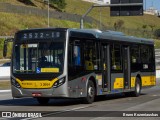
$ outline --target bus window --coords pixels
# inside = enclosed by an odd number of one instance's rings
[[[74,78],[74,77],[79,75],[80,74],[84,71],[83,56],[82,57],[83,53],[82,55],[83,51],[83,43],[79,40],[71,40],[69,44],[68,60],[68,70],[69,80],[75,79]]]
[[[154,70],[154,66],[156,66],[152,63],[154,63],[154,57],[153,48],[149,46],[145,45],[142,45],[141,48],[141,56],[142,70]]]
[[[111,44],[111,70],[114,71],[118,71],[122,70],[122,60],[121,55],[122,57],[121,52],[121,46],[117,44],[113,44],[112,46]]]
[[[81,50],[79,46],[74,46],[74,65],[77,66],[81,66]]]
[[[97,57],[97,52],[95,48],[96,48],[96,44],[95,43],[91,41],[88,41],[85,43],[84,52],[85,65],[85,69],[88,70],[98,70],[99,64],[98,66],[98,61],[99,59]]]
[[[131,70],[132,70],[135,71],[133,70],[137,71],[141,69],[140,56],[140,50],[138,45],[134,45],[132,46],[131,47]]]

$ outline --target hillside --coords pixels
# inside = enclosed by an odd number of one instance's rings
[[[141,29],[143,25],[148,25],[147,29],[150,30],[149,25],[155,25],[155,28],[160,28],[160,18],[159,18],[155,16],[150,15],[138,16],[132,16],[126,17],[128,16],[122,17],[110,17],[109,8],[94,8],[89,15],[98,20],[100,20],[100,13],[101,15],[101,19],[102,23],[109,27],[113,27],[115,22],[118,20],[123,20],[124,22],[124,26],[125,28],[136,29]],[[91,5],[91,3],[88,3],[84,2],[84,3],[80,0],[66,0],[68,5],[67,4],[67,8],[64,10],[67,12],[79,14],[84,14]]]
[[[139,30],[147,30],[151,31],[153,29],[149,26],[154,25],[153,30],[159,28],[160,28],[160,18],[151,15],[123,17],[110,17],[109,10],[109,8],[94,8],[88,16],[89,16],[98,21],[93,22],[89,25],[90,24],[86,24],[85,28],[92,27],[100,29],[114,29],[114,24],[119,20],[123,21],[123,25],[120,30],[121,30],[127,33],[131,28],[132,31],[132,29],[136,31]],[[21,29],[29,28],[42,27],[47,27],[47,19],[41,16],[37,16],[24,14],[18,14],[6,12],[1,10],[2,8],[0,10],[0,15],[2,16],[0,19],[0,24],[2,28],[2,31],[0,31],[0,35],[5,34],[3,33],[11,34],[15,32],[16,30]],[[66,0],[67,5],[65,9],[64,8],[64,13],[69,13],[75,15],[83,15],[88,9],[92,4],[92,3],[85,2],[80,0]],[[26,7],[40,9],[45,10],[49,9],[47,5],[43,4],[42,0],[32,0],[32,1],[34,5],[28,5],[28,6],[16,0],[0,0],[0,4],[3,3],[9,3],[13,5],[23,6]],[[79,28],[79,23],[67,21],[65,20],[55,20],[58,18],[52,18],[50,23],[51,27],[70,27]],[[52,7],[50,7],[50,11],[57,11]],[[14,25],[10,23],[11,19],[14,23]],[[105,28],[103,28],[103,25],[105,25]],[[100,21],[102,22],[100,24],[99,20]],[[146,25],[145,29],[144,25]],[[18,22],[21,21],[23,22]]]

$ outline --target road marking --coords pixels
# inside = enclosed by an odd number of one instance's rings
[[[57,112],[52,111],[55,113],[48,113],[47,115],[47,113],[41,117],[45,117],[49,116],[63,113],[77,110],[84,109],[86,108],[95,106],[96,105],[91,105],[89,106],[80,107],[69,109],[64,110]],[[23,119],[20,120],[28,120],[37,119],[35,118],[25,118]],[[39,118],[38,116],[37,118]],[[46,112],[47,112],[47,111],[46,110]]]
[[[0,93],[5,92],[11,92],[11,90],[0,90]]]

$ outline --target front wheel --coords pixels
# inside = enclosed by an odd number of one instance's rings
[[[95,87],[93,82],[91,81],[89,81],[87,87],[87,96],[83,99],[84,103],[89,104],[93,103],[95,98]]]
[[[37,102],[38,100],[39,104],[44,105],[48,104],[49,100],[49,98],[45,98],[41,97],[43,98],[40,97],[38,99],[37,97]]]
[[[137,76],[135,86],[135,91],[132,92],[132,96],[137,97],[141,94],[141,82],[139,78]]]

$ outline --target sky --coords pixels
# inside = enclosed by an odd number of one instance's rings
[[[153,7],[159,10],[160,12],[160,0],[144,0],[144,9],[147,8],[147,9],[153,5]]]

